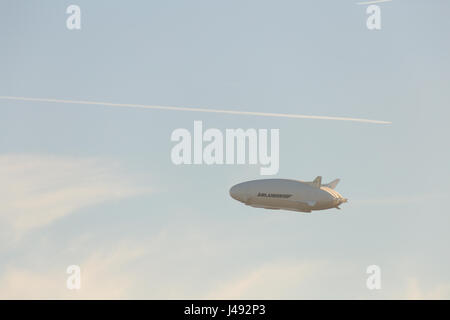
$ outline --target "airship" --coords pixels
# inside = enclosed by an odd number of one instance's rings
[[[265,179],[249,181],[237,184],[232,187],[229,192],[231,197],[251,207],[278,210],[287,210],[308,213],[317,210],[324,210],[334,208],[339,209],[341,204],[347,202],[347,199],[341,196],[338,192],[334,190],[341,179],[337,179],[327,184],[322,184],[322,177],[318,176],[312,181],[304,181],[289,179]]]

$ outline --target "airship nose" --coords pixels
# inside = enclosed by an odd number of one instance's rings
[[[239,184],[232,187],[229,192],[231,197],[238,201],[244,202],[245,200],[245,191],[243,186],[241,185],[243,184]]]

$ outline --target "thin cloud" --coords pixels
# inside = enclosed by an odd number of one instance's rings
[[[327,263],[323,261],[280,261],[272,263],[266,264],[233,281],[227,283],[210,293],[207,299],[277,299],[285,297],[285,293],[289,292],[293,289],[301,288],[305,281],[317,276],[318,271],[323,269]]]
[[[120,173],[120,168],[115,164],[104,159],[38,155],[1,155],[0,160],[0,191],[2,198],[0,205],[0,219],[3,237],[16,240],[29,231],[49,224],[58,219],[73,213],[82,208],[111,200],[119,199],[150,192],[150,188],[137,186],[130,177]]]
[[[405,296],[403,299],[414,300],[441,300],[450,298],[450,284],[448,283],[435,284],[427,289],[424,289],[419,283],[419,279],[415,277],[410,277],[406,280],[407,284]]]
[[[134,262],[145,254],[145,249],[138,243],[119,243],[113,248],[95,248],[94,252],[80,261],[75,261],[81,270],[81,288],[77,290],[69,290],[66,286],[66,282],[69,275],[65,273],[66,265],[60,261],[43,269],[39,269],[22,266],[16,266],[8,265],[0,276],[0,299],[125,299],[130,296],[133,285],[139,280],[137,275],[124,273],[122,268]]]

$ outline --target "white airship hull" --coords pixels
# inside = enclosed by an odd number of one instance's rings
[[[230,189],[230,195],[235,199],[249,206],[274,210],[286,210],[302,212],[308,212],[333,208],[339,208],[339,205],[347,201],[337,192],[332,189],[336,186],[338,180],[333,181],[330,185],[321,185],[321,179],[319,176],[314,182],[308,182],[285,179],[267,179],[250,181],[238,184],[234,186]]]

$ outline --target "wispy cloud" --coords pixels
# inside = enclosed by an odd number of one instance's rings
[[[230,246],[229,238],[215,238],[202,231],[187,232],[180,226],[170,226],[162,229],[156,234],[137,237],[124,234],[102,243],[96,240],[102,238],[95,235],[87,237],[79,236],[64,248],[64,255],[37,246],[33,252],[22,250],[23,257],[5,262],[0,271],[0,299],[191,299],[380,299],[449,299],[450,287],[446,281],[437,282],[429,278],[429,274],[410,269],[407,274],[403,274],[402,269],[395,267],[400,262],[393,260],[388,270],[383,268],[381,291],[371,291],[366,288],[366,264],[356,259],[344,260],[331,257],[323,259],[308,257],[294,259],[271,256],[269,252],[267,257],[258,262],[233,263],[232,252],[240,254],[243,238],[230,240],[240,244]],[[66,285],[67,275],[64,270],[70,263],[81,266],[81,290],[67,290]],[[36,253],[41,261],[36,261]]]
[[[352,205],[388,205],[411,204],[417,205],[422,204],[426,204],[432,202],[441,202],[447,201],[449,192],[444,192],[441,190],[431,193],[413,194],[407,195],[378,197],[369,199],[356,199],[352,200]]]
[[[147,187],[137,186],[130,177],[121,173],[119,166],[113,162],[104,159],[38,155],[1,155],[0,160],[0,192],[2,200],[0,204],[0,221],[3,227],[2,234],[17,239],[27,231],[47,225],[60,218],[73,213],[82,208],[111,200],[123,198],[152,191]]]
[[[324,261],[318,261],[306,260],[304,261],[278,261],[262,265],[239,278],[223,285],[213,292],[206,298],[213,299],[273,299],[286,298],[286,292],[297,291],[306,281],[316,277],[317,273],[328,264]]]
[[[435,300],[444,299],[450,299],[450,284],[446,283],[437,284],[429,288],[425,289],[419,284],[418,278],[414,277],[409,277],[406,282],[407,282],[406,290],[405,294],[404,299],[416,300],[418,299],[422,300],[427,299]]]
[[[81,270],[81,288],[77,290],[69,290],[66,285],[68,274],[65,273],[65,266],[59,262],[55,265],[49,265],[45,270],[26,267],[8,266],[0,276],[0,299],[124,299],[130,296],[133,285],[138,281],[137,276],[131,273],[124,273],[122,269],[143,255],[146,251],[136,243],[119,243],[113,248],[96,248],[93,253],[78,263]]]

